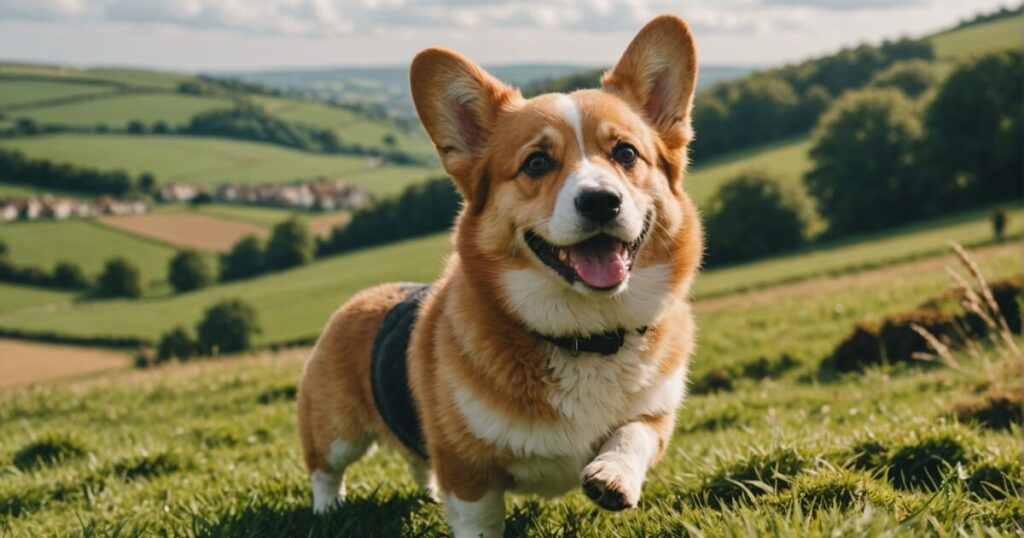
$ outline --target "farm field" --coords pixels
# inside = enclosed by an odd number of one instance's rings
[[[205,185],[214,185],[224,182],[254,183],[281,182],[322,177],[350,179],[352,183],[361,185],[378,195],[397,192],[406,186],[437,174],[434,167],[396,166],[372,166],[366,158],[351,156],[315,154],[292,150],[272,145],[210,137],[105,135],[101,136],[66,134],[0,141],[0,147],[20,150],[31,156],[103,169],[122,169],[133,174],[152,172],[160,182],[184,181]]]
[[[249,235],[254,235],[264,238],[269,236],[269,230],[264,227],[235,220],[224,219],[198,213],[152,213],[148,214],[113,217],[103,217],[98,220],[105,226],[158,241],[178,247],[218,252],[227,251],[240,239]]]
[[[694,163],[684,179],[685,188],[690,193],[698,207],[703,207],[715,193],[722,183],[745,171],[761,169],[778,174],[785,183],[802,188],[802,176],[810,169],[811,163],[808,154],[811,144],[809,136],[805,136],[762,145],[751,149],[734,152],[727,155],[702,161],[699,156],[694,156]]]
[[[1024,35],[1022,35],[1020,15],[979,24],[936,35],[931,40],[935,48],[936,57],[941,60],[949,62],[976,53],[999,47],[1020,46],[1024,43]]]
[[[912,265],[867,271],[824,293],[814,284],[778,297],[769,290],[747,294],[748,302],[699,313],[702,338],[691,377],[698,383],[714,368],[733,367],[732,387],[688,396],[664,460],[649,474],[639,508],[618,514],[600,511],[578,491],[556,500],[509,496],[505,523],[511,535],[646,536],[660,534],[826,536],[840,529],[856,535],[918,536],[961,527],[966,535],[1011,534],[1022,511],[1013,484],[1020,475],[1018,428],[990,429],[954,421],[950,407],[972,396],[979,383],[994,383],[1013,369],[1012,356],[996,355],[990,375],[937,366],[882,367],[835,377],[820,369],[820,362],[856,322],[915,306],[947,288],[943,270],[914,271]],[[313,518],[295,427],[295,390],[305,349],[228,361],[205,361],[146,372],[113,373],[71,384],[0,391],[0,412],[32,418],[32,430],[15,421],[0,422],[0,457],[12,470],[0,484],[0,513],[6,514],[5,528],[16,535],[170,533],[203,536],[446,536],[443,508],[415,492],[403,461],[387,447],[354,465],[347,475],[349,505],[324,518]],[[1017,255],[979,255],[980,266],[992,277],[1020,270]],[[755,364],[783,365],[760,379]],[[928,479],[923,462],[940,475]]]
[[[106,350],[45,344],[0,338],[0,389],[42,380],[49,380],[69,378],[125,368],[131,364],[130,356]]]
[[[23,309],[30,307],[42,307],[47,309],[68,308],[74,297],[73,293],[34,287],[0,283],[0,314],[5,312]]]
[[[95,96],[113,93],[117,88],[105,85],[39,80],[25,80],[0,78],[0,110],[28,105],[35,103],[72,97]],[[21,116],[19,111],[16,115]]]
[[[62,222],[46,221],[0,224],[0,240],[8,245],[10,259],[20,265],[40,265],[49,270],[59,261],[75,261],[89,275],[95,276],[101,271],[105,262],[115,256],[128,257],[140,268],[144,284],[165,281],[168,262],[175,252],[174,248],[106,227],[96,222],[88,220],[74,220]]]
[[[148,128],[158,121],[165,121],[170,128],[187,124],[191,117],[200,112],[220,108],[229,108],[233,105],[229,99],[164,93],[143,93],[139,94],[118,94],[71,103],[27,108],[16,111],[13,116],[30,118],[41,124],[57,124],[75,127],[91,127],[102,124],[112,128],[124,129],[133,120],[142,121]]]
[[[0,327],[36,331],[48,328],[76,336],[107,334],[155,338],[178,323],[192,327],[207,306],[222,298],[243,297],[259,311],[265,327],[257,340],[263,344],[315,337],[331,312],[353,293],[378,283],[394,281],[430,281],[440,272],[443,256],[450,250],[449,235],[445,233],[374,248],[326,259],[297,269],[182,295],[151,299],[143,302],[119,301],[77,304],[73,308],[52,312],[14,311],[0,314]],[[985,244],[991,240],[991,232],[984,211],[946,220],[894,230],[887,239],[872,237],[736,267],[707,271],[696,282],[694,294],[698,300],[720,297],[734,292],[762,288],[775,284],[795,282],[817,276],[834,275],[940,254],[946,251],[948,239],[968,245]],[[1009,232],[1018,235],[1024,230],[1024,222],[1013,218]],[[1003,248],[1004,255],[1011,256],[1012,245]]]

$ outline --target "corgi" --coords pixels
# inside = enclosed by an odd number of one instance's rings
[[[556,496],[578,488],[603,509],[620,510],[637,506],[646,472],[664,455],[686,387],[688,361],[695,348],[695,326],[688,296],[701,259],[703,237],[697,211],[683,186],[691,138],[691,111],[697,76],[696,46],[687,24],[677,16],[663,15],[654,19],[639,32],[614,68],[602,77],[602,88],[526,98],[456,52],[439,48],[424,49],[411,63],[410,80],[416,110],[464,201],[453,230],[453,251],[440,278],[430,285],[386,284],[358,293],[334,313],[305,366],[298,402],[298,423],[316,514],[344,501],[344,471],[378,441],[387,442],[407,458],[413,478],[444,506],[455,537],[502,536],[506,493],[519,492]]]

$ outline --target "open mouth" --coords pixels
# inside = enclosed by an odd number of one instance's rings
[[[571,284],[578,281],[593,289],[605,291],[616,288],[626,279],[634,264],[636,255],[648,232],[652,218],[652,212],[648,212],[640,234],[632,242],[625,242],[618,238],[605,234],[599,234],[574,245],[564,246],[552,245],[528,229],[524,235],[527,245],[544,264],[550,267]]]

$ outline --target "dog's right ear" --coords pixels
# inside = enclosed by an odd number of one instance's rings
[[[475,163],[492,132],[497,114],[502,107],[521,98],[519,91],[504,84],[472,62],[453,51],[440,48],[431,48],[420,52],[413,60],[410,71],[410,82],[413,99],[418,115],[437,149],[445,169],[452,176],[465,199],[472,204],[480,204],[484,195],[483,178],[470,177]]]

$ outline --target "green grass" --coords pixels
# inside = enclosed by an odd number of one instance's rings
[[[937,58],[943,61],[953,61],[972,54],[996,48],[1015,46],[1019,49],[1024,43],[1024,32],[1020,16],[1016,16],[984,23],[937,35],[931,38]]]
[[[210,137],[105,135],[97,136],[73,134],[35,137],[0,141],[0,146],[23,151],[30,156],[103,169],[122,169],[134,174],[146,171],[154,173],[160,182],[181,181],[210,185],[231,181],[246,183],[279,182],[322,177],[350,179],[352,183],[362,185],[375,194],[398,193],[402,188],[439,173],[432,167],[392,166],[372,167],[361,157],[317,154],[286,149],[278,146]]]
[[[448,234],[439,234],[425,238],[393,244],[323,260],[302,268],[179,296],[156,298],[145,301],[121,301],[76,304],[74,308],[51,312],[0,314],[0,327],[34,330],[52,329],[73,335],[114,334],[154,338],[176,324],[193,325],[207,306],[222,298],[243,297],[254,305],[264,320],[266,329],[258,338],[262,344],[315,336],[331,312],[353,293],[374,284],[392,281],[430,281],[437,275],[450,246]],[[892,231],[884,238],[874,236],[736,267],[707,271],[698,278],[693,292],[698,300],[823,275],[845,273],[945,252],[949,239],[969,245],[990,242],[991,234],[986,212],[976,212]],[[1010,233],[1019,234],[1024,228],[1024,222],[1016,218],[1011,220]]]
[[[111,93],[116,89],[109,86],[62,82],[33,80],[8,80],[0,79],[0,111],[13,106],[22,106],[43,101],[73,97],[100,95]],[[22,117],[22,112],[12,112],[18,117]]]
[[[145,94],[124,94],[78,102],[19,110],[12,114],[18,118],[25,117],[34,119],[37,123],[65,125],[76,127],[91,127],[102,124],[112,128],[126,128],[129,122],[135,120],[142,121],[148,128],[158,121],[164,121],[171,127],[187,124],[191,117],[200,112],[217,108],[228,108],[232,106],[231,100],[220,98],[193,96],[167,93],[149,93]]]
[[[7,198],[20,198],[48,194],[56,196],[66,196],[74,198],[90,198],[90,195],[79,192],[68,192],[47,188],[42,188],[26,185],[0,182],[0,200]]]
[[[131,68],[96,68],[83,71],[82,76],[99,80],[125,85],[130,87],[165,90],[175,90],[179,83],[189,80],[193,80],[194,76],[178,73]]]
[[[61,308],[71,303],[74,294],[68,292],[56,291],[50,289],[16,285],[4,283],[0,283],[0,314],[30,307],[41,306],[48,308]]]
[[[46,221],[12,223],[0,225],[0,240],[8,245],[10,258],[19,265],[40,265],[50,270],[58,261],[73,261],[79,264],[88,275],[95,276],[101,271],[106,260],[118,256],[127,257],[139,267],[144,283],[157,283],[166,280],[167,263],[177,250],[171,247],[134,236],[128,233],[107,228],[92,220],[73,220],[64,222]]]
[[[833,379],[817,377],[819,359],[858,320],[917,304],[946,288],[946,275],[936,271],[854,283],[826,295],[813,291],[699,315],[701,343],[695,358],[695,379],[716,366],[749,362],[753,357],[790,354],[799,366],[767,381],[738,377],[732,391],[688,396],[664,460],[649,474],[639,508],[618,514],[602,512],[577,491],[553,500],[511,495],[507,498],[506,525],[509,536],[651,536],[692,534],[714,536],[951,535],[1011,535],[1022,512],[1018,497],[982,494],[976,482],[1012,483],[1020,474],[1018,428],[992,432],[949,422],[946,406],[974,390],[975,381],[949,369],[910,367],[870,371]],[[55,386],[0,391],[0,416],[19,418],[0,422],[0,517],[7,532],[15,536],[177,534],[204,536],[446,536],[444,509],[416,493],[400,456],[386,447],[352,466],[347,475],[348,505],[328,517],[311,516],[309,483],[301,464],[294,397],[301,353],[290,352],[291,360],[207,363],[197,368],[158,371],[143,379],[106,374],[103,384],[82,388]],[[20,455],[40,452],[61,454],[25,471],[16,470]],[[886,473],[921,470],[939,471],[938,481],[900,480]],[[982,264],[991,275],[1020,270],[1014,257]],[[867,464],[853,463],[867,439],[880,449]],[[963,479],[948,465],[962,464]],[[311,299],[297,296],[292,303],[307,304]],[[1016,358],[997,359],[1006,367]]]
[[[717,190],[723,182],[733,178],[745,171],[753,169],[763,169],[777,174],[788,184],[802,187],[802,178],[811,165],[808,155],[811,143],[808,136],[802,136],[731,153],[724,156],[703,161],[696,155],[692,168],[684,179],[685,187],[699,207],[704,206]]]
[[[304,101],[273,97],[255,97],[254,100],[282,119],[334,130],[344,143],[357,143],[367,147],[385,150],[389,147],[383,143],[383,137],[389,134],[395,137],[397,149],[417,155],[434,158],[435,152],[434,147],[424,131],[418,127],[410,133],[387,120],[375,120],[338,107],[334,107],[315,101]]]

